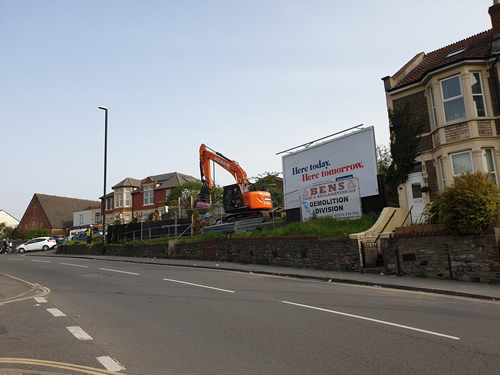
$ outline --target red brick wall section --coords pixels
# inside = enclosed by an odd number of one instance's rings
[[[46,215],[45,214],[36,194],[35,194],[32,199],[20,222],[19,226],[23,230],[38,229],[42,228],[52,230],[52,228]],[[31,226],[36,223],[37,227],[33,227]]]
[[[416,124],[420,124],[422,127],[423,133],[427,133],[431,132],[431,125],[429,117],[429,112],[427,100],[425,96],[425,91],[422,91],[409,95],[405,97],[394,100],[393,104],[395,109],[402,109],[408,103],[412,117],[412,121]],[[429,149],[429,144],[421,145],[422,149],[421,151]],[[432,149],[432,142],[429,143]]]

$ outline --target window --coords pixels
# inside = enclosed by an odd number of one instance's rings
[[[130,215],[125,215],[125,223],[129,223],[130,221]]]
[[[461,85],[460,76],[457,75],[451,78],[441,81],[442,97],[445,115],[446,124],[447,123],[455,121],[466,118],[465,104]]]
[[[442,158],[439,158],[440,173],[441,175],[442,184],[443,190],[446,186],[446,183],[444,171],[444,166]]]
[[[95,223],[99,223],[100,221],[100,213],[95,213]]]
[[[482,86],[481,82],[480,73],[471,73],[471,85],[474,103],[475,104],[476,114],[477,117],[486,117],[486,111],[484,102]]]
[[[154,204],[154,200],[153,198],[154,196],[153,185],[145,185],[147,186],[143,186],[144,194],[144,205],[150,205]]]
[[[434,126],[436,129],[438,125],[437,122],[436,108],[435,104],[434,95],[432,87],[430,89],[430,94],[432,110]]]
[[[464,152],[451,155],[451,160],[452,172],[453,176],[457,176],[463,174],[467,172],[474,172],[473,168],[471,152],[467,151],[468,152]]]
[[[108,210],[112,210],[113,208],[113,198],[109,198],[108,201]]]
[[[84,223],[84,216],[85,215],[81,214],[79,216],[79,225],[83,225]]]
[[[125,188],[125,207],[129,207],[131,206],[131,202],[130,197],[131,197],[130,192],[130,188]]]
[[[422,191],[421,184],[419,183],[415,183],[411,185],[412,191],[412,195],[413,199],[423,198],[422,197]]]
[[[118,207],[123,207],[123,189],[121,188],[115,190],[115,207],[120,208]]]
[[[493,154],[493,150],[491,149],[483,149],[482,152],[482,159],[484,172],[488,172],[490,176],[493,181],[497,184],[495,169],[495,166]]]

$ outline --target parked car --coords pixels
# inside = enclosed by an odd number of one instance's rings
[[[83,233],[77,233],[77,234],[73,236],[71,240],[74,241],[79,241],[86,240],[87,238],[87,236],[85,232],[81,232]]]
[[[57,241],[55,242],[59,245],[60,244],[64,244],[66,239],[67,238],[63,235],[53,235],[52,238]]]
[[[51,237],[39,237],[30,240],[22,244],[17,246],[16,249],[19,253],[23,253],[27,251],[31,251],[40,250],[46,251],[55,247],[57,244],[56,240]]]

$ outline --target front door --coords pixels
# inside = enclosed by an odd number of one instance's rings
[[[423,222],[424,219],[423,214],[426,203],[426,194],[422,192],[422,188],[424,185],[424,180],[421,172],[417,172],[409,175],[408,180],[406,183],[406,187],[408,204],[409,209],[411,209],[411,218],[413,224]]]

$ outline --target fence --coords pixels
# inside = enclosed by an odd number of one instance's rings
[[[110,234],[110,242],[114,243],[124,241],[130,241],[137,240],[141,241],[145,240],[149,240],[161,237],[170,237],[191,236],[191,221],[188,219],[179,219],[177,220],[169,220],[149,222],[131,223],[123,225],[114,225],[107,230]]]

